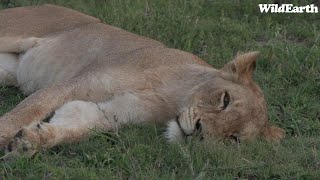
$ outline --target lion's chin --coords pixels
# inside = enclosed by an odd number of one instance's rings
[[[169,121],[168,125],[167,123],[167,128],[165,134],[166,139],[170,142],[180,142],[184,140],[184,134],[182,130],[176,121]]]

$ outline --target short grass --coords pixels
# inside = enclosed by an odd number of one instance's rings
[[[17,6],[23,6],[50,3],[61,5],[75,9],[99,18],[109,24],[120,27],[129,31],[161,41],[170,47],[177,48],[194,53],[218,68],[228,61],[239,51],[258,50],[262,52],[255,78],[264,91],[268,102],[270,120],[285,129],[288,137],[279,144],[268,144],[262,141],[247,143],[236,144],[228,142],[218,142],[204,143],[194,142],[178,145],[167,144],[161,134],[164,130],[149,126],[127,126],[118,134],[102,134],[98,133],[91,139],[77,144],[60,146],[54,149],[41,152],[32,159],[21,158],[14,162],[0,162],[0,178],[9,179],[45,179],[49,178],[58,179],[130,179],[315,179],[320,178],[320,23],[319,14],[260,14],[257,3],[272,3],[272,0],[235,0],[231,1],[219,0],[160,0],[156,1],[148,0],[14,0],[10,1],[2,0],[0,4],[0,9]],[[24,98],[16,88],[4,88],[0,89],[0,115],[10,110]],[[298,5],[306,5],[316,1],[286,1],[281,2],[292,2]]]

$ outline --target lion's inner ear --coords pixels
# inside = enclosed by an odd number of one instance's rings
[[[257,51],[253,51],[255,52],[251,52],[236,56],[234,60],[226,64],[221,70],[227,72],[231,73],[237,76],[238,79],[244,83],[247,83],[251,81],[252,79],[253,73],[255,69],[256,63],[256,61],[260,53]]]

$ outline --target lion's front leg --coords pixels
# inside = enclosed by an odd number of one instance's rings
[[[39,151],[40,149],[49,148],[62,143],[72,142],[76,142],[86,137],[90,134],[90,130],[95,128],[100,129],[110,129],[111,125],[107,120],[106,122],[103,112],[99,108],[97,104],[92,102],[76,101],[72,101],[67,103],[57,110],[49,122],[34,122],[29,125],[24,127],[17,133],[13,139],[8,145],[6,149],[7,153],[10,153],[16,155],[24,154],[30,156]]]
[[[0,119],[0,148],[1,148],[8,144],[8,143],[21,128],[22,127],[32,123],[33,122],[40,122],[47,118],[56,109],[65,103],[75,98],[77,94],[74,91],[76,86],[70,83],[69,84],[57,85],[39,90],[33,94],[28,97],[24,100],[12,110],[4,115]]]
[[[33,123],[28,126],[22,128],[22,130],[18,132],[14,138],[7,147],[7,152],[14,154],[21,154],[32,155],[42,149],[52,147],[59,144],[77,142],[89,136],[92,129],[95,129],[101,131],[109,131],[116,130],[124,124],[129,122],[138,123],[150,119],[152,115],[152,111],[150,111],[150,102],[131,93],[129,93],[113,98],[115,99],[102,103],[98,103],[79,101],[72,101],[67,103],[57,110],[52,118],[47,122]]]

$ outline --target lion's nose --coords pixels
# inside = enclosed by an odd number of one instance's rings
[[[234,142],[240,143],[241,142],[239,137],[234,135],[230,135],[229,137],[230,139],[236,141]]]
[[[186,139],[188,139],[196,137],[200,138],[200,140],[203,140],[203,137],[201,132],[202,130],[202,125],[200,121],[202,120],[200,119],[199,118],[196,122],[194,131],[193,132],[189,134],[185,134]]]

